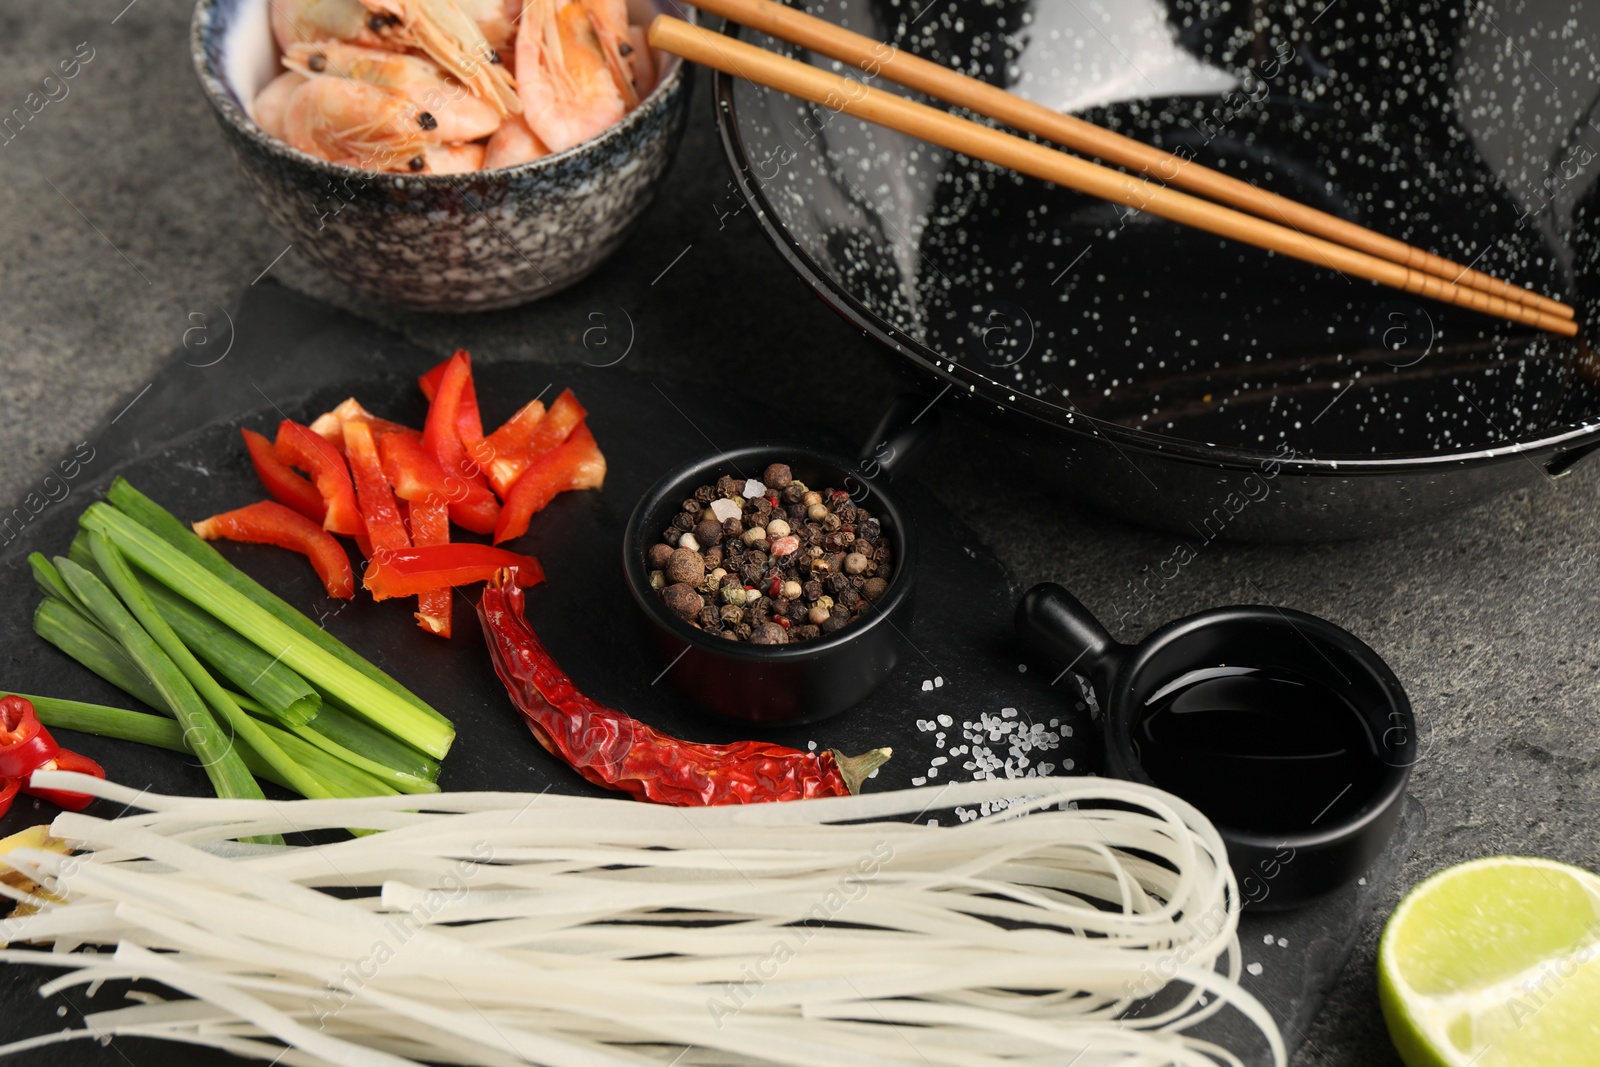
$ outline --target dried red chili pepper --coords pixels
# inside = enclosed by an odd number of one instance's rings
[[[870,773],[889,759],[892,750],[881,748],[850,758],[833,751],[806,752],[752,740],[728,745],[699,744],[673,738],[582,695],[551,658],[523,616],[524,593],[507,571],[500,571],[486,589],[477,608],[496,671],[539,743],[595,784],[630,794],[637,799],[682,806],[701,806],[778,801],[854,794]]]

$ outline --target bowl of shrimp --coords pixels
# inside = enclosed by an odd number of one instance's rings
[[[689,92],[689,70],[679,59],[650,50],[643,29],[665,0],[199,0],[190,43],[200,81],[238,165],[278,230],[324,271],[370,297],[420,311],[466,312],[515,306],[550,295],[586,276],[618,248],[651,201],[681,142]]]

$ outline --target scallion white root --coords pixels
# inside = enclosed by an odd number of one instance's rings
[[[649,1064],[821,1067],[1023,1067],[1240,1064],[1241,1049],[1224,1050],[1191,1031],[1218,1011],[1238,1012],[1255,1025],[1279,1067],[1285,1048],[1269,1013],[1239,985],[1238,894],[1217,831],[1188,804],[1157,790],[1107,779],[1051,778],[981,782],[790,803],[689,810],[551,794],[472,793],[277,802],[155,796],[77,775],[36,774],[35,785],[91,792],[139,810],[113,820],[63,813],[51,829],[79,851],[18,850],[0,859],[43,887],[30,901],[38,912],[5,921],[0,961],[66,970],[46,990],[134,976],[159,981],[176,994],[88,1016],[91,1036],[152,1036],[305,1067],[393,1067],[428,1062],[494,1067],[632,1067]],[[317,847],[239,848],[238,839],[356,825],[385,832]],[[996,815],[951,826],[927,825],[928,813],[1008,799]]]

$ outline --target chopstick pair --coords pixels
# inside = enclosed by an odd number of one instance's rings
[[[1375,282],[1566,336],[1578,331],[1571,307],[1084,121],[1051,110],[986,83],[769,0],[687,0],[696,7],[1061,144],[1159,177],[1155,183],[901,97],[665,15],[654,18],[649,28],[650,45],[680,57],[983,160],[1195,228]],[[1239,210],[1173,189],[1174,184],[1235,204]]]

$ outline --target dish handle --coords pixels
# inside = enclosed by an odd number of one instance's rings
[[[940,416],[933,403],[919,393],[902,393],[893,400],[866,441],[860,452],[857,471],[867,482],[881,475],[892,481],[896,475],[913,469],[922,459],[939,436]]]
[[[1121,655],[1128,647],[1114,640],[1097,618],[1063,587],[1054,583],[1041,583],[1028,590],[1018,603],[1014,619],[1015,630],[1024,642],[1054,664],[1090,678],[1104,707],[1109,696],[1110,681]]]

